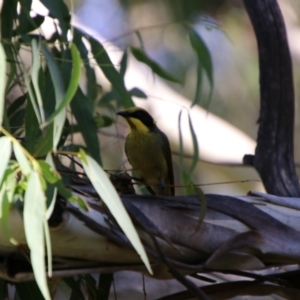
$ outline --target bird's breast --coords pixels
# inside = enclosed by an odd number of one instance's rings
[[[158,133],[153,133],[149,132],[147,133],[131,132],[127,137],[125,145],[125,148],[128,159],[133,168],[138,174],[140,176],[147,180],[152,178],[157,181],[158,179],[163,180],[167,173],[167,164],[162,149],[162,141]]]

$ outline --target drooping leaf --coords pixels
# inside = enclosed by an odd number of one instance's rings
[[[27,94],[24,94],[14,100],[12,102],[7,109],[7,114],[10,119],[23,105],[24,105],[27,98]]]
[[[128,56],[127,49],[126,49],[123,54],[122,57],[120,64],[120,74],[123,79],[125,76],[125,75],[127,68],[127,64]]]
[[[35,146],[38,139],[42,134],[41,130],[40,129],[38,120],[33,108],[32,101],[27,101],[27,103],[25,111],[25,134],[26,132],[25,139],[25,145],[27,150],[31,153],[34,151]]]
[[[5,234],[9,237],[8,220],[9,212],[11,204],[8,197],[7,191],[5,188],[5,186],[2,186],[0,193],[0,216],[2,229],[3,229]]]
[[[30,15],[32,3],[32,0],[21,0],[20,2],[19,0],[20,7],[20,11],[18,17],[18,25],[15,30],[14,28],[13,34],[16,35],[20,35],[25,34],[34,30],[40,27],[40,26],[44,21],[45,17],[37,14],[37,15],[33,17]]]
[[[45,17],[40,15],[36,15],[35,17],[31,17],[30,19],[27,19],[27,17],[23,16],[23,18],[19,18],[20,22],[19,26],[14,30],[13,35],[20,35],[25,34],[29,32],[33,31],[41,26],[45,19]]]
[[[59,95],[56,100],[56,107],[55,111],[48,119],[44,126],[48,125],[48,124],[54,120],[53,139],[53,148],[55,149],[59,141],[65,120],[66,116],[66,109],[67,105],[69,105],[73,98],[78,88],[80,73],[81,62],[80,55],[76,46],[73,42],[71,46],[72,63],[72,67],[71,76],[67,90],[62,100]]]
[[[2,39],[8,39],[8,40],[12,37],[13,33],[13,30],[14,26],[13,25],[15,20],[17,16],[17,6],[18,2],[13,0],[14,1],[5,1],[1,2],[3,3],[1,10],[1,15],[0,19],[1,25],[1,35]]]
[[[115,101],[120,104],[122,103],[122,99],[120,95],[116,90],[112,89],[112,90],[104,94],[100,100],[99,99],[98,106],[105,107],[110,107],[112,101]]]
[[[36,281],[43,295],[47,300],[51,299],[47,283],[46,275],[45,256],[45,241],[44,226],[49,226],[44,222],[45,218],[46,206],[46,201],[39,175],[36,171],[32,171],[29,177],[24,202],[24,226],[27,243],[30,250],[30,254],[31,262]]]
[[[21,167],[22,173],[26,176],[28,176],[29,175],[31,171],[31,167],[27,157],[26,156],[23,149],[21,145],[17,143],[14,143],[13,146],[13,150],[16,158],[18,162],[20,167]]]
[[[204,219],[206,214],[207,208],[207,203],[205,195],[202,190],[198,187],[194,186],[194,189],[198,198],[200,202],[200,212],[198,221],[198,225],[196,229],[196,231],[197,231],[201,223]]]
[[[73,42],[77,47],[81,57],[82,63],[83,63],[85,68],[86,86],[86,98],[89,103],[91,109],[93,109],[95,105],[94,105],[98,95],[98,89],[99,85],[96,80],[95,70],[94,66],[90,63],[90,53],[85,42],[83,41],[84,37],[83,33],[79,30],[75,28],[74,27],[73,38]]]
[[[97,128],[96,123],[93,116],[88,104],[87,104],[85,95],[82,92],[80,88],[79,88],[71,104],[72,113],[73,113],[75,117],[80,131],[91,156],[99,163],[101,163],[99,140],[97,134]]]
[[[34,156],[37,157],[42,157],[48,154],[53,148],[53,129],[54,125],[52,124],[50,124],[50,126],[49,124],[45,130],[44,128],[43,135],[41,135],[35,144],[33,151]]]
[[[57,103],[57,106],[55,112],[48,119],[46,124],[49,124],[57,115],[61,113],[62,109],[63,111],[71,101],[76,92],[78,88],[80,73],[81,62],[80,55],[76,46],[73,42],[71,48],[72,60],[71,64],[72,66],[71,77],[65,94],[61,102]],[[54,86],[56,85],[55,83]]]
[[[145,64],[156,74],[162,78],[167,80],[170,81],[179,83],[180,81],[176,78],[163,69],[163,68],[148,56],[141,48],[136,48],[132,47],[130,48],[133,55],[137,60]]]
[[[192,174],[196,167],[198,163],[199,157],[199,149],[197,136],[194,129],[190,114],[188,114],[189,125],[190,131],[192,137],[193,145],[193,156],[192,163],[188,172],[190,174]]]
[[[80,157],[82,161],[83,167],[92,184],[99,195],[104,202],[107,206],[114,217],[126,235],[141,258],[148,270],[150,274],[152,273],[149,261],[144,248],[129,216],[120,198],[108,177],[101,167],[97,163],[94,159],[87,155],[81,149],[80,153]]]
[[[109,57],[105,49],[101,44],[101,43],[90,37],[89,39],[90,45],[91,43],[92,52],[99,66],[108,80],[109,80],[113,87],[119,94],[122,100],[122,105],[128,108],[134,106],[134,104],[131,98],[130,94],[127,90],[125,86],[124,80],[120,73],[116,69]]]
[[[147,99],[148,97],[143,91],[135,87],[133,88],[129,91],[131,95],[139,98]]]
[[[1,44],[0,45],[0,127],[2,124],[3,120],[3,116],[5,104],[5,93],[6,75],[6,58],[4,50]]]
[[[192,48],[193,48],[196,54],[198,62],[197,75],[198,76],[197,83],[196,93],[192,106],[198,103],[199,103],[201,88],[199,84],[202,80],[201,78],[202,74],[202,70],[205,72],[210,84],[210,91],[209,100],[211,97],[214,84],[213,77],[213,66],[211,56],[209,51],[207,47],[201,38],[198,34],[193,28],[189,27],[189,35],[191,43]]]
[[[45,118],[43,102],[41,95],[39,84],[39,72],[41,64],[40,63],[41,61],[39,51],[40,53],[41,42],[40,40],[32,39],[31,43],[32,53],[32,67],[31,78],[35,96],[38,107],[38,111],[40,118],[41,122],[45,122]]]
[[[9,138],[5,136],[4,136],[0,138],[1,160],[0,158],[0,183],[1,183],[6,169],[8,165],[9,160],[11,155],[12,147],[11,142]]]
[[[68,31],[70,28],[70,20],[71,18],[69,10],[67,6],[64,2],[63,0],[55,0],[57,1],[49,0],[41,0],[41,1],[46,7],[50,12],[50,16],[55,19],[59,20],[59,25],[61,29],[61,37],[60,35],[61,40],[67,42],[68,40],[68,36],[67,38]]]

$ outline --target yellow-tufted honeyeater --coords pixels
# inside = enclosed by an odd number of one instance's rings
[[[159,195],[170,196],[174,196],[174,179],[172,161],[170,145],[167,136],[157,127],[155,122],[149,113],[144,109],[136,107],[135,107],[116,113],[125,118],[129,125],[131,130],[126,139],[125,146],[125,151],[128,159],[131,165],[141,179],[145,184],[150,193]]]

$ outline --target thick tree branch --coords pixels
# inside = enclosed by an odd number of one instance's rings
[[[292,68],[291,58],[289,50],[284,22],[280,9],[276,0],[244,0],[244,2],[254,28],[258,44],[259,57],[260,87],[261,106],[257,142],[254,161],[254,165],[260,175],[268,193],[284,196],[300,196],[300,189],[298,179],[295,171],[293,149],[294,115],[294,94]]]

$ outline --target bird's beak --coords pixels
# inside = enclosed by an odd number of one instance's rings
[[[117,112],[116,114],[121,116],[125,118],[128,118],[129,117],[129,113],[125,111],[119,111],[121,112]]]

